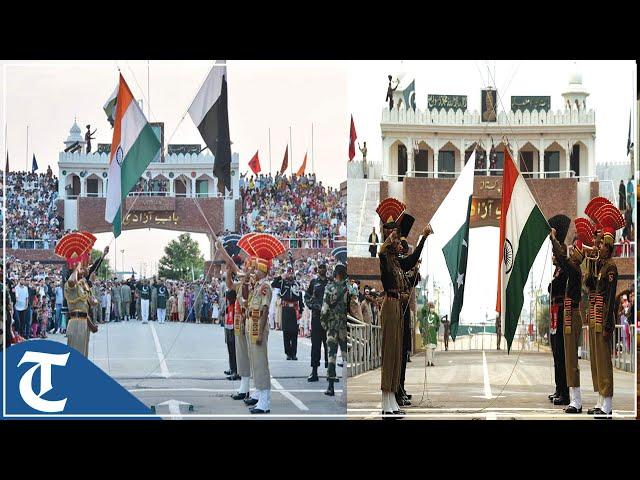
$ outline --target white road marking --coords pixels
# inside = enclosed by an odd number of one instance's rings
[[[483,370],[484,392],[484,397],[488,399],[494,398],[492,395],[490,382],[489,379],[488,368],[486,359],[486,355],[484,351],[482,351],[483,365]]]
[[[280,383],[274,378],[271,378],[271,382],[274,388],[293,403],[299,410],[304,411],[308,411],[309,409],[305,404],[288,391],[284,389]]]
[[[156,353],[158,357],[162,377],[166,378],[170,377],[170,373],[167,365],[166,360],[164,355],[153,323],[149,323],[155,344]]]
[[[180,411],[180,405],[190,405],[186,402],[180,401],[172,399],[159,404],[157,406],[168,405],[170,416],[169,418],[173,420],[179,420],[183,418]]]
[[[128,391],[132,393],[137,392],[137,393],[144,392],[152,393],[157,392],[226,392],[237,392],[237,389],[225,389],[193,388],[158,388],[148,387],[150,388],[128,389]],[[280,389],[274,391],[281,393],[287,392],[294,393],[324,393],[324,390],[302,389]],[[335,390],[336,393],[342,393],[342,390]]]

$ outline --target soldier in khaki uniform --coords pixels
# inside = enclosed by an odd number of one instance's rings
[[[602,402],[601,406],[592,410],[593,415],[609,418],[612,412],[613,382],[612,347],[613,333],[615,326],[615,314],[614,307],[618,276],[617,268],[611,257],[615,240],[616,231],[624,227],[625,221],[620,211],[610,203],[605,203],[592,214],[602,230],[602,241],[597,244],[599,256],[595,270],[590,270],[585,281],[591,290],[589,297],[589,333],[593,340],[594,349],[591,353],[591,367],[594,390],[598,392]]]
[[[236,373],[240,380],[240,386],[238,392],[232,395],[233,400],[242,400],[249,401],[252,397],[257,403],[258,397],[257,391],[250,397],[250,386],[251,370],[247,332],[245,328],[245,321],[247,304],[252,287],[251,282],[255,277],[254,269],[255,263],[250,257],[245,261],[243,270],[236,264],[225,249],[221,241],[218,239],[218,250],[221,254],[227,265],[226,280],[226,285],[228,289],[236,291],[236,300],[240,306],[240,314],[234,315],[234,333],[235,351],[237,371]],[[228,380],[238,380],[233,376],[228,376]],[[237,276],[238,280],[233,281],[233,275]]]
[[[270,412],[270,400],[271,382],[268,359],[268,336],[269,332],[268,317],[269,308],[272,297],[272,289],[267,277],[273,258],[283,253],[285,249],[281,242],[271,235],[265,234],[247,234],[238,241],[238,245],[255,260],[255,274],[256,282],[249,296],[245,322],[245,328],[248,336],[249,356],[254,383],[257,393],[258,399],[253,398],[244,402],[250,406],[256,405],[249,410],[253,414],[265,414]]]

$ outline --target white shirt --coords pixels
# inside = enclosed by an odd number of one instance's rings
[[[18,311],[23,311],[27,309],[29,291],[27,286],[23,285],[22,286],[18,285],[15,290],[16,296],[16,302],[15,309]]]

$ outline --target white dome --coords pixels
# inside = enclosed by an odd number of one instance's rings
[[[65,143],[85,142],[84,141],[80,127],[76,124],[78,123],[74,121],[74,123],[70,130],[69,136],[68,137]]]
[[[574,62],[574,65],[569,77],[569,84],[574,85],[582,85],[582,75],[578,69],[576,64]]]

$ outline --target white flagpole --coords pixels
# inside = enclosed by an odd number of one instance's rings
[[[26,171],[29,172],[28,158],[29,138],[29,127],[27,124],[26,143]]]
[[[313,131],[313,123],[312,121],[311,128],[311,154],[312,152],[311,159],[312,169],[312,173],[315,173],[314,168],[314,156]]]
[[[271,173],[271,146],[270,131],[270,127],[268,130],[268,138],[269,156],[269,173]]]
[[[293,158],[292,141],[291,126],[290,129],[290,143],[289,145],[291,149],[289,152],[289,157],[290,157],[289,161],[290,171],[290,177],[292,177],[292,170]]]

